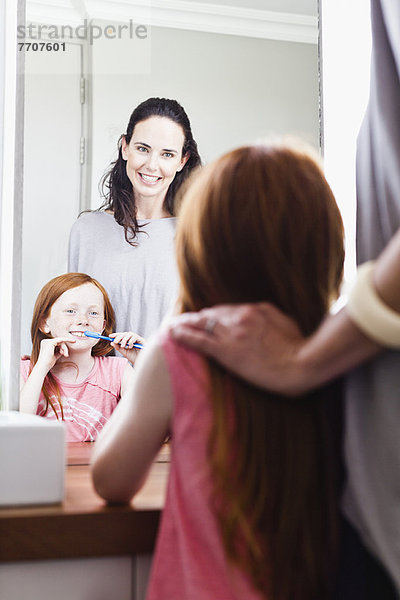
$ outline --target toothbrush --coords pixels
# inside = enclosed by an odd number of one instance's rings
[[[97,333],[88,331],[84,331],[84,335],[88,337],[97,339],[101,339],[113,342],[114,340],[115,339],[105,336],[101,335]],[[140,343],[134,343],[133,346],[135,348],[142,349],[143,345]]]

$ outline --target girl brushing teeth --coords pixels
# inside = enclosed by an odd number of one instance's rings
[[[53,279],[44,286],[36,300],[31,327],[32,349],[30,360],[21,360],[21,380],[20,411],[65,421],[67,428],[67,441],[94,441],[115,408],[123,392],[127,387],[133,375],[132,367],[139,351],[132,344],[145,341],[133,332],[112,333],[115,320],[113,309],[105,289],[94,279],[83,273],[69,273]],[[112,343],[102,339],[98,340],[84,334],[86,330],[113,338]],[[105,356],[115,347],[124,357]]]

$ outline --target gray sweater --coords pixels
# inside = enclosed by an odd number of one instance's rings
[[[178,278],[174,252],[174,240],[176,225],[176,218],[157,219],[138,222],[147,224],[138,234],[138,245],[134,247],[125,241],[123,227],[117,224],[113,216],[104,212],[85,213],[75,222],[70,232],[68,271],[86,273],[98,280],[106,288],[116,314],[116,331],[132,331],[147,338],[157,328],[166,314],[172,309],[177,296]]]
[[[357,369],[348,377],[346,404],[346,459],[348,471],[348,482],[344,500],[345,512],[360,532],[367,545],[389,570],[400,592],[400,352],[387,351],[369,363]],[[400,2],[391,0],[371,0],[373,41],[370,100],[358,141],[357,174],[357,258],[359,263],[375,258],[400,226]]]

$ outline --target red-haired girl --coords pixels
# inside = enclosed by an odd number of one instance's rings
[[[113,334],[114,312],[105,289],[94,279],[83,273],[68,273],[54,278],[43,287],[36,300],[31,327],[32,349],[30,360],[21,360],[21,380],[20,411],[39,415],[52,419],[61,419],[67,423],[67,441],[94,441],[109,418],[132,377],[132,367],[138,351],[133,344],[144,340],[131,332]],[[112,342],[85,336],[84,332],[88,330],[96,334],[112,337]],[[110,352],[111,347],[117,348],[125,357],[104,356]]]

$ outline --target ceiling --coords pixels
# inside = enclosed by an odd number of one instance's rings
[[[307,15],[312,16],[316,16],[317,12],[317,6],[318,0],[207,0],[207,4],[228,5],[228,6],[246,8],[269,11]],[[203,1],[198,2],[198,0],[187,0],[190,2],[197,2],[201,4]]]
[[[77,26],[87,19],[126,23],[131,19],[136,24],[241,36],[316,44],[318,39],[317,22],[317,0],[209,0],[205,3],[201,0],[26,0],[26,18],[27,22]]]

